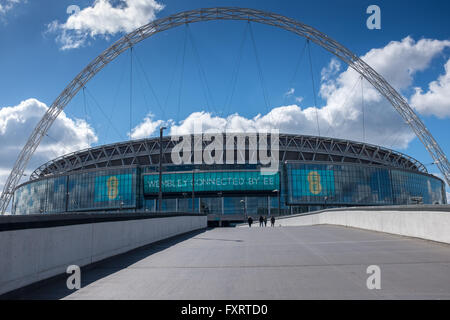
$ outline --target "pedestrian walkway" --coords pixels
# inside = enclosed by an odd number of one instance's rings
[[[216,228],[162,242],[112,259],[82,273],[82,288],[76,292],[65,289],[65,279],[57,281],[23,295],[24,298],[52,299],[267,299],[424,299],[450,299],[450,245],[369,231],[328,225],[302,227],[230,228]],[[367,269],[372,264],[380,267],[381,290],[369,290],[366,283],[369,276]]]

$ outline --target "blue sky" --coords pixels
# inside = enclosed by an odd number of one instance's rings
[[[55,124],[29,164],[29,170],[56,156],[81,148],[132,138],[152,137],[161,123],[168,124],[172,133],[189,131],[191,124],[201,120],[209,127],[236,128],[277,126],[283,131],[317,135],[317,126],[310,116],[314,113],[314,94],[319,108],[321,134],[359,140],[383,145],[411,155],[426,165],[433,162],[424,147],[386,101],[378,96],[368,83],[359,83],[357,75],[347,70],[347,66],[316,45],[306,45],[304,39],[283,30],[247,22],[220,21],[195,24],[170,30],[145,40],[134,48],[132,60],[129,52],[124,53],[88,83],[86,92],[75,97]],[[0,0],[0,142],[8,152],[0,164],[0,186],[39,117],[70,81],[94,58],[138,23],[201,7],[234,6],[266,10],[290,17],[312,26],[336,40],[364,59],[408,99],[447,155],[450,151],[449,126],[450,113],[450,66],[447,74],[445,67],[450,57],[450,23],[448,17],[449,1],[324,1],[269,1],[143,0],[109,1],[112,7],[123,11],[107,11],[104,18],[89,21],[101,1],[85,0],[57,0],[24,1]],[[373,3],[381,8],[381,30],[369,30],[366,26],[366,8]],[[77,31],[70,22],[67,8],[75,4],[81,9]],[[124,11],[127,6],[140,5],[139,10]],[[429,172],[438,173],[437,168],[430,164]],[[313,73],[308,57],[309,49],[311,53]],[[108,16],[108,12],[119,14],[115,17]],[[435,89],[428,88],[434,80]],[[77,48],[67,48],[68,42]],[[312,90],[312,76],[316,90]],[[132,101],[130,113],[130,86]],[[366,126],[363,133],[362,118]]]

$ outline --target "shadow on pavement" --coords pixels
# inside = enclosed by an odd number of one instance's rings
[[[152,255],[193,237],[203,233],[209,229],[201,229],[163,240],[108,258],[81,268],[81,289],[98,280],[108,276]],[[14,291],[10,292],[0,296],[0,300],[53,300],[65,298],[76,291],[69,290],[66,285],[68,274],[62,274],[57,276],[53,277]]]

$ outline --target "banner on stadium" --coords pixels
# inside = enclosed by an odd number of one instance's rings
[[[330,196],[334,195],[335,188],[334,173],[332,170],[316,170],[292,169],[292,176],[294,177],[292,185],[292,197],[313,196]]]
[[[219,172],[210,171],[206,172],[194,172],[194,191],[199,192],[241,191],[272,191],[279,188],[279,173],[271,175],[263,175],[258,171],[221,171]],[[169,193],[192,192],[192,186],[193,172],[176,172],[174,173],[164,173],[162,180],[162,192]],[[144,194],[154,194],[159,192],[159,174],[148,174],[144,175]]]
[[[100,176],[95,178],[95,202],[122,201],[131,200],[132,192],[132,174],[119,174],[121,175],[116,175]]]

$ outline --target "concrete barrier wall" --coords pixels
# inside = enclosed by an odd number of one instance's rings
[[[277,219],[276,225],[287,226],[299,226],[325,224],[339,225],[364,229],[394,234],[419,238],[446,243],[450,243],[450,206],[445,205],[431,208],[405,207],[396,208],[392,207],[361,208],[324,210],[313,214],[292,216]]]
[[[207,227],[207,216],[175,216],[157,218],[120,221],[88,223],[42,228],[31,228],[0,232],[0,294],[5,293],[53,276],[65,273],[67,266],[72,265],[84,266],[121,253],[161,240],[184,233]]]

